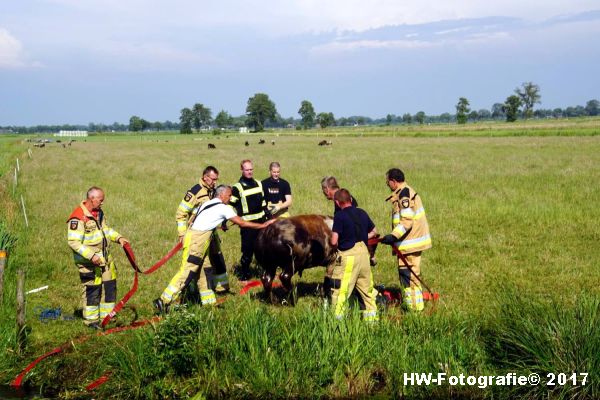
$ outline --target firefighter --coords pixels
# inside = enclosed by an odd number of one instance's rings
[[[291,188],[288,182],[280,177],[281,168],[279,162],[274,161],[270,164],[269,169],[270,177],[265,179],[261,182],[269,210],[274,217],[289,218],[290,215],[288,210],[292,203],[292,199]]]
[[[406,309],[414,311],[422,311],[424,308],[422,288],[419,282],[413,274],[420,277],[422,251],[432,248],[432,243],[425,211],[420,197],[411,187],[406,184],[404,174],[400,169],[392,168],[386,172],[386,182],[392,193],[386,200],[391,202],[392,208],[392,232],[384,237],[381,242],[396,247],[405,257],[414,274],[398,259],[400,281],[403,288],[403,304]]]
[[[105,197],[104,192],[101,188],[93,186],[87,192],[87,197],[71,214],[67,222],[68,226],[68,243],[73,251],[74,261],[79,270],[79,274],[82,287],[83,317],[86,325],[94,329],[101,329],[99,321],[108,315],[115,306],[117,293],[116,270],[114,262],[109,250],[109,241],[118,243],[122,246],[129,241],[109,226],[103,212],[102,207]]]
[[[336,178],[333,176],[325,176],[321,181],[321,185],[322,191],[325,197],[329,200],[334,202],[334,216],[340,209],[339,207],[334,200],[334,195],[340,188]],[[352,195],[351,200],[351,206],[358,207],[358,203]]]
[[[332,277],[332,301],[331,306],[334,311],[335,316],[339,319],[343,317],[348,299],[353,290],[356,289],[365,306],[362,312],[364,320],[370,321],[377,320],[377,309],[375,299],[376,292],[373,287],[373,280],[369,260],[369,253],[367,247],[367,240],[378,233],[373,222],[365,211],[352,205],[350,193],[345,189],[339,189],[334,196],[334,200],[340,209],[335,215],[332,230],[331,244],[338,247],[338,257],[334,263]]]
[[[251,160],[244,160],[240,163],[242,174],[238,182],[233,185],[231,203],[235,208],[237,213],[243,220],[261,223],[272,217],[266,206],[266,202],[261,182],[253,179],[253,164]],[[241,257],[239,267],[238,276],[240,280],[247,280],[251,278],[250,266],[254,253],[254,244],[259,231],[242,227],[240,228],[241,242]]]
[[[202,173],[202,177],[199,182],[188,190],[181,201],[176,212],[176,218],[178,235],[178,239],[181,243],[189,226],[193,223],[193,219],[199,207],[214,196],[214,189],[219,177],[219,171],[213,166],[207,166]],[[209,284],[217,293],[221,293],[229,291],[229,282],[224,257],[222,253],[218,233],[214,230],[208,254],[210,264],[205,267],[209,276]]]
[[[193,280],[197,280],[200,293],[201,305],[214,305],[216,301],[215,294],[208,283],[206,269],[203,264],[212,240],[216,240],[213,231],[224,222],[228,220],[246,229],[261,229],[267,226],[275,220],[259,224],[244,220],[237,215],[233,208],[228,206],[232,193],[232,187],[225,185],[220,185],[215,189],[214,198],[203,203],[196,212],[193,223],[184,235],[182,262],[180,269],[158,299],[154,300],[153,305],[161,313],[168,313],[169,306],[179,295],[184,288]]]

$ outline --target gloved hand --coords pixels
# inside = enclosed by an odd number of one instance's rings
[[[388,245],[392,245],[398,241],[399,240],[392,235],[393,234],[387,234],[389,235],[385,235],[381,240],[380,243]]]
[[[280,211],[279,207],[277,205],[273,205],[269,210],[272,215],[276,214],[279,210]]]

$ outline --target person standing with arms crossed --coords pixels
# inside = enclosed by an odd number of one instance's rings
[[[265,179],[261,182],[263,187],[265,198],[267,202],[267,206],[273,217],[289,218],[290,216],[288,209],[292,204],[292,198],[291,189],[289,183],[280,177],[281,169],[280,162],[275,161],[270,164],[269,169],[270,177]]]

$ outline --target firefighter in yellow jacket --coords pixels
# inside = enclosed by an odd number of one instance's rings
[[[115,264],[109,250],[109,241],[123,245],[129,241],[109,226],[103,213],[102,206],[105,198],[103,190],[97,187],[91,187],[87,193],[87,198],[73,211],[68,220],[68,243],[73,251],[74,261],[78,268],[82,286],[83,316],[85,324],[93,329],[100,329],[99,321],[108,315],[115,306],[117,291]]]
[[[176,214],[176,218],[179,241],[182,241],[186,232],[191,225],[198,209],[206,202],[214,197],[214,191],[219,175],[219,171],[213,166],[207,166],[204,170],[199,183],[190,188],[185,194],[178,207]],[[229,290],[229,283],[225,260],[221,250],[220,240],[216,231],[212,232],[213,238],[210,242],[210,247],[208,253],[210,264],[204,267],[209,276],[209,286],[217,292],[225,292]]]
[[[425,211],[420,197],[411,187],[406,184],[404,174],[400,169],[394,168],[387,171],[386,176],[387,185],[393,193],[386,200],[392,203],[392,232],[382,239],[382,243],[394,246],[405,256],[414,274],[420,277],[422,251],[432,248],[432,243]],[[403,287],[403,302],[405,307],[410,310],[420,311],[424,310],[422,287],[418,281],[398,258],[400,280]]]
[[[161,314],[169,311],[169,307],[178,297],[182,290],[194,280],[197,280],[200,293],[201,305],[212,305],[216,304],[215,294],[208,284],[206,269],[203,265],[211,241],[215,240],[212,234],[215,229],[224,222],[230,221],[244,228],[253,229],[261,229],[269,225],[273,220],[261,224],[245,221],[237,215],[233,208],[228,205],[232,194],[232,187],[220,184],[215,190],[215,197],[202,204],[195,215],[194,221],[184,235],[182,261],[180,268],[158,299],[154,300],[153,305]]]

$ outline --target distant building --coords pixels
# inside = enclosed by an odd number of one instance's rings
[[[240,127],[239,129],[239,133],[249,133],[249,131],[248,127]]]
[[[82,130],[74,130],[72,131],[62,130],[58,132],[60,133],[55,133],[54,136],[57,137],[87,137],[88,135],[88,131]]]

